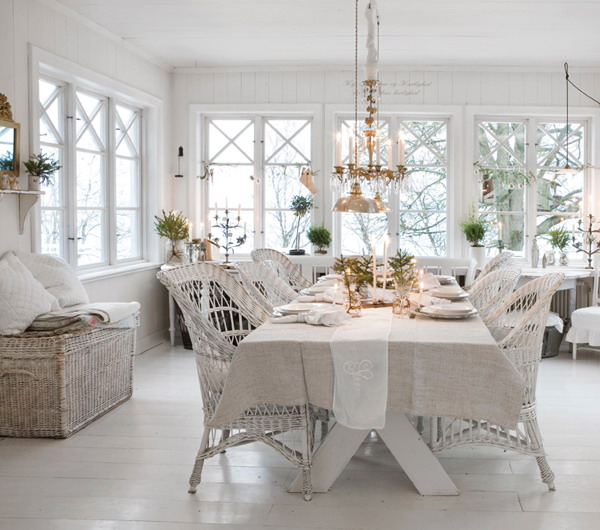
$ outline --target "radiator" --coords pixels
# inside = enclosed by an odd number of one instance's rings
[[[570,318],[569,309],[569,300],[570,290],[561,290],[556,292],[551,303],[550,310],[558,314],[563,319]],[[577,302],[576,303],[576,308],[585,307],[589,307],[591,304],[591,289],[585,282],[578,282],[576,289]]]

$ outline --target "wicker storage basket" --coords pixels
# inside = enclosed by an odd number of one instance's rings
[[[135,351],[135,328],[88,328],[74,332],[52,336],[47,333],[25,333],[14,337],[0,336],[0,436],[66,438],[112,408],[129,398],[132,393],[133,356]]]

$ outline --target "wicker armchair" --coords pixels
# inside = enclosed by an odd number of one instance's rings
[[[312,489],[310,473],[314,426],[314,415],[309,405],[287,406],[264,404],[248,410],[234,421],[217,429],[208,426],[220,399],[231,361],[241,340],[268,318],[268,314],[231,275],[213,264],[200,263],[159,272],[157,276],[166,287],[182,309],[191,338],[195,354],[203,405],[205,428],[190,480],[189,492],[194,494],[200,481],[204,460],[222,452],[229,447],[260,440],[273,448],[302,470],[304,499],[310,500]]]
[[[488,325],[500,348],[518,370],[525,382],[525,391],[517,428],[507,429],[482,420],[443,418],[432,418],[432,428],[431,449],[436,452],[447,450],[461,445],[470,444],[494,446],[505,450],[509,449],[525,454],[535,456],[540,469],[542,481],[547,484],[550,490],[555,490],[554,475],[548,464],[537,419],[536,408],[536,382],[541,353],[544,329],[552,297],[564,279],[564,274],[557,273],[546,275],[530,282],[519,288],[510,296],[489,316]]]
[[[496,270],[500,269],[504,267],[511,267],[513,264],[513,258],[514,254],[508,251],[504,251],[499,254],[493,257],[483,268],[477,278],[480,279],[484,277],[488,274]]]
[[[469,290],[469,299],[473,305],[478,311],[483,320],[486,321],[486,317],[492,313],[505,299],[509,295],[513,292],[520,275],[520,269],[509,267],[504,267],[491,272],[480,279],[476,280]]]
[[[273,249],[253,249],[251,255],[253,261],[263,263],[273,268],[277,274],[289,284],[294,290],[298,291],[311,286],[312,282],[303,276],[295,265],[282,253]]]
[[[278,276],[272,268],[259,262],[237,262],[236,268],[240,276],[242,283],[250,295],[270,313],[272,313],[274,307],[281,305],[288,304],[298,296],[296,291],[286,282]]]

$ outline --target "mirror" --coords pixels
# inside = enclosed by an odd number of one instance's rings
[[[20,125],[12,120],[12,112],[11,107],[5,95],[0,93],[0,174],[7,174],[17,177],[19,176],[20,162]]]

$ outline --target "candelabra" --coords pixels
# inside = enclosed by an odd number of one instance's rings
[[[234,252],[233,249],[243,245],[246,241],[247,237],[245,223],[243,227],[244,231],[243,235],[237,236],[234,240],[233,231],[242,228],[241,222],[241,218],[238,214],[235,224],[232,221],[229,216],[229,210],[225,209],[225,217],[219,218],[218,212],[214,215],[215,223],[212,227],[221,229],[223,234],[224,244],[220,244],[220,241],[218,237],[213,237],[209,232],[208,237],[217,247],[224,249],[225,253],[225,264],[229,263],[229,256]]]
[[[587,229],[582,228],[582,220],[580,219],[578,223],[578,229],[582,235],[582,242],[575,242],[575,235],[572,236],[573,242],[577,252],[582,252],[587,255],[588,265],[585,269],[593,269],[592,262],[592,256],[595,254],[600,252],[600,240],[596,239],[596,234],[600,234],[600,229],[595,229],[594,231],[593,224],[597,221],[594,215],[590,214],[587,216],[588,224]]]

